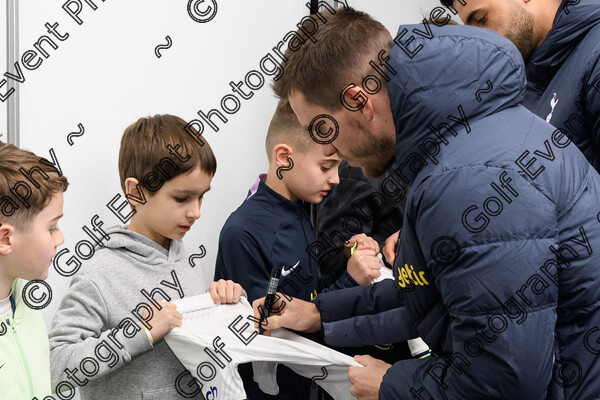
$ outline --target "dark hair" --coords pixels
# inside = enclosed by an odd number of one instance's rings
[[[322,24],[314,35],[315,43],[308,40],[298,49],[292,50],[289,45],[285,53],[287,60],[283,75],[272,86],[275,93],[279,98],[287,98],[292,90],[299,90],[308,102],[326,107],[333,110],[341,108],[340,92],[350,83],[362,80],[370,68],[369,60],[375,59],[381,50],[389,51],[393,44],[392,36],[383,25],[365,13],[349,7],[345,9],[339,9]],[[295,34],[302,37],[300,29]]]
[[[453,0],[440,0],[441,4],[448,8],[454,7],[453,6]]]

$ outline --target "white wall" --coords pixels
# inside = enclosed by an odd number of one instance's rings
[[[7,41],[6,28],[6,0],[0,7],[0,21],[2,21],[0,32],[0,43],[3,45],[0,48],[0,71],[6,68],[7,61],[6,60],[6,45]],[[0,138],[1,141],[6,142],[7,140],[7,107],[6,102],[0,102],[0,134],[3,134]],[[5,84],[0,90],[1,93],[6,93],[7,87]]]

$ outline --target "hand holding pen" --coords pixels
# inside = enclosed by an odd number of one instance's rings
[[[352,248],[356,250],[373,250],[377,254],[380,250],[378,242],[372,238],[363,233],[353,236],[345,242],[344,247],[344,253],[346,258],[350,258],[353,254]]]
[[[276,294],[280,276],[281,276],[281,269],[272,269],[271,272],[268,286],[266,296],[264,302],[264,307],[261,312],[259,326],[258,330],[261,335],[265,332],[263,325],[265,321],[270,315],[273,309],[274,304],[276,299]]]
[[[345,243],[345,252],[349,259],[347,265],[347,271],[357,284],[364,286],[369,285],[375,279],[381,276],[381,264],[377,256],[379,252],[379,245],[375,240],[363,234],[354,236]]]

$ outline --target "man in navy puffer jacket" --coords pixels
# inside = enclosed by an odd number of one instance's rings
[[[392,365],[364,356],[356,359],[366,367],[350,367],[351,393],[361,399],[587,399],[600,397],[600,176],[566,135],[520,105],[526,86],[524,63],[514,44],[492,31],[463,26],[437,27],[426,25],[401,25],[393,45],[352,36],[361,31],[367,38],[386,36],[369,16],[351,9],[331,15],[315,36],[315,42],[287,54],[286,75],[273,86],[279,97],[287,96],[301,123],[308,127],[315,116],[329,114],[340,126],[332,142],[323,145],[324,154],[337,152],[371,176],[381,173],[395,159],[384,144],[395,140],[396,171],[410,186],[394,270],[396,280],[319,295],[314,304],[293,299],[268,319],[267,328],[287,327],[308,332],[323,328],[326,338],[339,322],[365,333],[372,324],[373,340],[405,340],[409,330],[386,325],[386,315],[402,315],[405,325],[412,325],[434,352],[433,357],[399,361]],[[374,85],[358,84],[369,60],[378,59],[388,63],[388,86],[374,94]],[[318,91],[328,87],[340,87],[334,94],[345,104],[338,107]]]
[[[443,5],[454,6],[465,24],[492,29],[510,39],[518,47],[526,61],[527,89],[522,104],[539,116],[555,126],[564,130],[595,168],[600,172],[600,1],[594,0],[442,0]]]

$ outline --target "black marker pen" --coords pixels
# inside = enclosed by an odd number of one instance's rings
[[[272,311],[273,306],[275,302],[276,293],[281,273],[281,269],[272,269],[271,272],[269,282],[265,299],[264,304],[264,308],[259,321],[259,334],[263,334],[265,330],[263,329],[262,324],[269,316]]]

